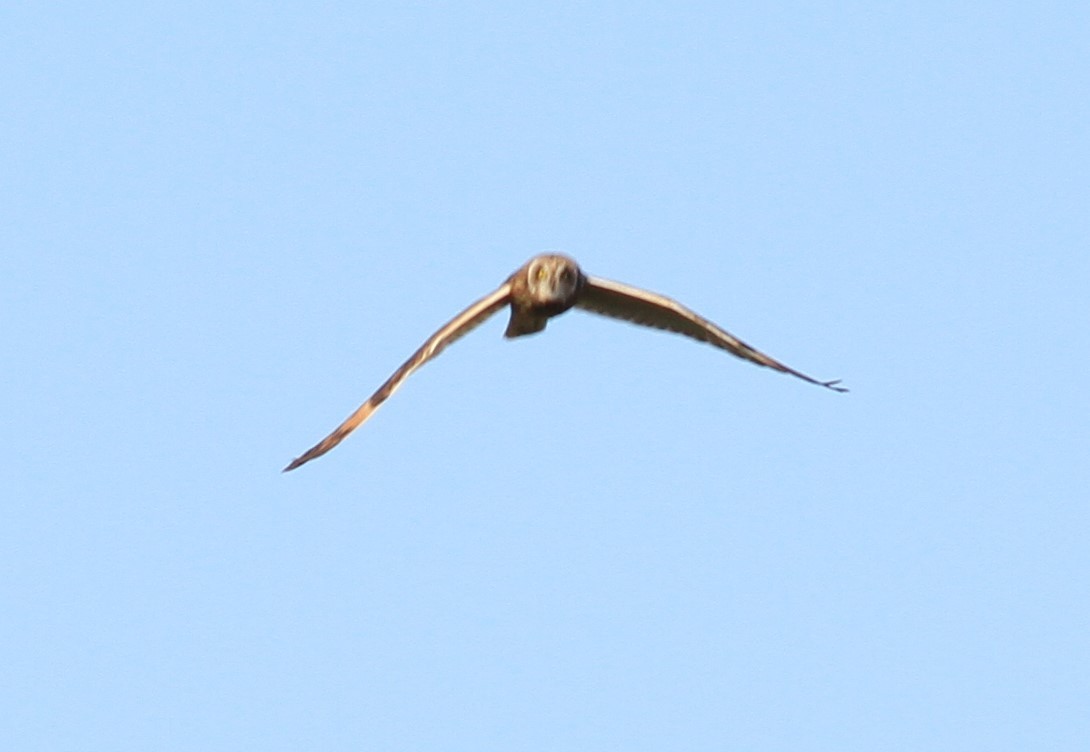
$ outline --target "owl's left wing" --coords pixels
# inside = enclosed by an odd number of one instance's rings
[[[838,386],[839,380],[820,381],[793,369],[761,352],[671,298],[617,282],[593,277],[587,277],[576,306],[588,311],[646,326],[678,333],[723,349],[738,357],[797,377],[808,382],[840,392],[847,392],[846,388]]]
[[[469,306],[437,331],[404,363],[390,377],[373,395],[327,437],[289,464],[283,472],[292,470],[332,449],[361,424],[387,399],[396,391],[403,381],[422,365],[435,357],[444,349],[479,325],[510,301],[510,283],[504,283],[500,288]]]

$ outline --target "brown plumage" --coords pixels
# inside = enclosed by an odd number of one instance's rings
[[[290,471],[332,449],[361,424],[387,399],[391,396],[408,376],[448,346],[504,307],[509,306],[512,313],[504,336],[510,338],[543,331],[549,319],[575,307],[610,317],[678,333],[723,349],[738,357],[839,392],[848,391],[837,381],[820,381],[793,369],[759,351],[672,299],[613,281],[586,276],[572,258],[558,254],[545,254],[533,258],[508,278],[498,289],[469,306],[433,334],[374,394],[327,437],[288,465],[284,471]]]

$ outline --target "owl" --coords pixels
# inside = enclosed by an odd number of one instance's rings
[[[370,398],[330,434],[287,466],[284,471],[290,471],[328,452],[371,416],[401,385],[414,371],[504,307],[510,307],[510,316],[504,337],[511,338],[538,333],[545,329],[548,320],[574,307],[605,316],[680,334],[725,350],[735,356],[838,392],[847,391],[838,380],[820,381],[800,372],[757,350],[693,311],[668,297],[617,282],[586,275],[572,258],[561,254],[545,254],[534,257],[512,274],[499,288],[472,304],[440,328],[372,394]]]

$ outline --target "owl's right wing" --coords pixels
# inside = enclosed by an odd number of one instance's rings
[[[373,412],[399,388],[403,381],[422,365],[435,357],[449,345],[481,324],[492,315],[509,303],[511,289],[509,283],[504,283],[500,288],[469,306],[437,331],[404,363],[392,375],[373,395],[328,436],[288,465],[283,472],[290,471],[327,452],[338,444],[350,433],[368,419]]]
[[[614,281],[591,277],[587,277],[575,306],[592,312],[646,326],[678,333],[723,349],[740,358],[799,378],[805,381],[840,392],[846,392],[846,388],[837,385],[840,380],[820,381],[800,372],[759,351],[675,300],[662,295]]]

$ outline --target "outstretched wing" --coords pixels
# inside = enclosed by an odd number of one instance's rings
[[[718,347],[751,362],[793,375],[808,382],[846,393],[846,388],[838,386],[839,380],[820,381],[793,369],[750,346],[676,301],[661,295],[609,280],[588,277],[575,306],[592,312],[646,326],[675,332]]]
[[[404,380],[422,365],[436,356],[452,343],[479,325],[509,302],[510,285],[506,283],[497,290],[469,306],[437,331],[403,364],[393,374],[374,394],[327,437],[289,464],[283,472],[290,471],[327,452],[338,444],[350,433],[370,417],[373,412],[397,390]]]

